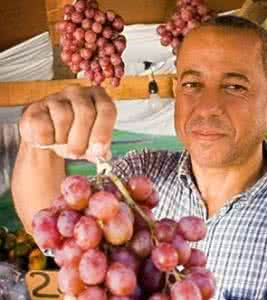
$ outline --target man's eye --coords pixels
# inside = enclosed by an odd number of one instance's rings
[[[237,84],[232,84],[230,85],[224,85],[224,89],[225,89],[231,92],[246,92],[248,89],[244,86]]]
[[[184,82],[183,84],[182,82],[182,87],[188,89],[196,89],[201,87],[201,84],[198,82]]]

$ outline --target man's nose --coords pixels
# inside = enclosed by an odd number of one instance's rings
[[[206,90],[202,92],[198,99],[195,109],[196,112],[204,117],[214,115],[221,115],[223,112],[223,104],[224,104],[222,96],[218,90],[214,89],[206,89]]]

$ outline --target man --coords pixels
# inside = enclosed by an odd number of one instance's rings
[[[155,212],[158,218],[167,217],[177,219],[185,215],[194,215],[202,217],[206,222],[208,229],[207,237],[195,246],[208,254],[208,268],[215,273],[217,281],[217,290],[215,299],[244,300],[267,299],[267,199],[266,146],[264,142],[264,134],[267,129],[267,52],[267,40],[265,32],[250,22],[236,17],[220,17],[192,31],[188,34],[178,52],[175,124],[177,134],[184,144],[187,151],[179,153],[145,151],[141,153],[131,152],[126,157],[114,162],[114,172],[125,179],[132,175],[143,174],[151,177],[160,195],[160,203]],[[39,210],[50,205],[51,201],[59,192],[60,183],[65,176],[64,160],[49,150],[40,150],[31,146],[35,144],[67,144],[68,151],[78,156],[85,153],[92,162],[96,157],[106,155],[109,148],[116,112],[114,105],[102,88],[83,89],[78,87],[70,87],[61,93],[56,94],[30,106],[24,114],[20,123],[21,135],[21,144],[14,172],[12,187],[16,208],[26,228],[30,230],[32,216]]]

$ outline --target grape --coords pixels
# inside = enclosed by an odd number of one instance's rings
[[[57,197],[56,197],[52,204],[52,209],[56,211],[54,212],[58,212],[68,209],[68,206],[65,200],[63,195],[61,194]]]
[[[99,250],[95,249],[88,249],[83,255],[80,261],[79,267],[80,277],[83,281],[85,283],[89,285],[95,285],[99,284],[103,282],[106,275],[108,263],[107,265],[107,259],[105,254]]]
[[[94,194],[93,195],[90,199],[89,204],[89,208],[91,215],[105,222],[106,222],[115,217],[119,210],[119,202],[115,195],[109,192],[103,191],[101,191]]]
[[[89,19],[93,19],[95,15],[95,11],[96,12],[94,8],[89,8],[85,10],[85,16]]]
[[[130,207],[125,203],[123,202],[118,203],[120,204],[120,209],[121,213],[127,215],[127,216],[133,225],[135,221],[135,219],[134,214]]]
[[[166,26],[164,25],[159,25],[156,30],[159,35],[161,35],[166,32]]]
[[[82,24],[81,23],[82,28],[86,31],[90,29],[91,29],[93,22],[92,20],[88,19],[83,19]]]
[[[148,292],[155,292],[159,291],[163,288],[164,284],[164,273],[157,269],[150,258],[145,260],[143,264],[141,269],[142,271],[140,275],[140,283],[143,289]]]
[[[175,268],[175,267],[178,263],[178,259],[179,259],[178,255],[175,249],[172,245],[163,242],[159,244],[153,249],[152,254],[152,260],[155,265],[159,270],[167,272],[170,271]]]
[[[106,240],[113,245],[121,245],[125,243],[131,239],[133,234],[133,224],[129,216],[120,210],[116,216],[108,221],[104,226],[103,228],[104,234]]]
[[[113,41],[113,43],[118,53],[120,53],[120,54],[125,50],[126,46],[126,42],[122,41],[124,40],[117,39]]]
[[[69,21],[66,25],[65,30],[67,33],[72,33],[73,34],[76,28],[77,28],[75,24],[70,22]]]
[[[96,43],[99,48],[103,48],[106,43],[107,45],[108,41],[105,37],[100,37],[98,38]]]
[[[112,24],[113,28],[117,30],[118,32],[122,32],[123,31],[124,23],[123,19],[121,17],[117,16],[116,16]]]
[[[72,208],[76,210],[80,210],[86,208],[88,204],[88,200],[92,193],[90,184],[86,177],[75,175],[77,176],[70,176],[66,178],[63,182],[61,186],[61,191],[68,205]]]
[[[207,229],[204,222],[201,218],[193,216],[187,216],[189,217],[185,217],[181,218],[179,222],[178,221],[177,232],[180,234],[187,240],[190,241],[197,241],[201,240],[205,237],[207,230]]]
[[[91,49],[83,48],[80,50],[80,56],[87,61],[85,61],[89,66],[89,62],[87,60],[91,58],[93,54],[93,51]]]
[[[189,261],[191,254],[191,249],[189,245],[184,239],[183,237],[178,234],[176,234],[173,239],[172,241],[172,245],[176,250],[178,254],[179,259],[179,263],[180,265],[184,265]]]
[[[198,13],[202,16],[206,16],[207,15],[209,11],[207,7],[203,4],[199,4],[197,7],[197,9]]]
[[[96,85],[100,85],[105,79],[105,78],[104,74],[100,71],[95,71],[95,75],[94,78]]]
[[[161,220],[156,222],[155,227],[155,235],[158,241],[163,242],[171,242],[173,239],[175,235],[177,224],[176,222],[170,219],[163,219]]]
[[[111,39],[113,35],[113,31],[111,27],[110,26],[106,26],[105,28],[104,26],[103,32],[103,34],[102,32],[104,38],[109,39]]]
[[[119,248],[114,248],[111,254],[111,259],[113,262],[117,262],[121,263],[130,268],[136,273],[138,272],[140,266],[140,262],[137,257],[133,254],[130,249],[127,249],[126,247],[123,247]]]
[[[132,295],[137,285],[137,281],[136,276],[133,270],[132,269],[127,267],[123,264],[115,262],[111,264],[108,270],[106,277],[106,285],[114,296],[127,296]]]
[[[163,46],[166,46],[170,45],[173,39],[172,34],[171,34],[168,32],[167,32],[163,34],[160,41]]]
[[[116,15],[113,11],[109,10],[107,11],[106,12],[106,17],[109,22],[113,22],[116,16]]]
[[[58,22],[56,25],[56,30],[57,32],[61,32],[61,33],[65,31],[66,30],[67,22],[68,21],[60,21],[62,22]]]
[[[201,293],[199,289],[193,281],[188,279],[187,279],[176,282],[172,287],[171,290],[171,299],[174,300],[202,300],[202,298]]]
[[[58,275],[58,286],[61,292],[62,292],[69,295],[76,296],[80,294],[83,291],[85,287],[82,281],[79,276],[79,272],[77,267],[71,266],[64,266],[59,270]]]
[[[94,22],[92,25],[92,31],[96,33],[97,34],[101,33],[103,29],[102,25],[100,24],[102,23]]]
[[[132,177],[128,180],[127,185],[131,195],[134,199],[134,200],[142,202],[143,201],[144,201],[152,194],[153,190],[153,185],[150,179],[144,176],[135,176],[133,177]]]
[[[97,37],[96,33],[91,30],[87,30],[85,33],[85,38],[86,42],[91,43],[89,44],[95,43],[95,42],[97,38]]]
[[[73,5],[67,4],[64,6],[63,12],[64,10],[64,14],[65,14],[69,15],[75,11],[75,7]]]
[[[81,63],[82,59],[83,58],[79,55],[81,54],[75,53],[73,54],[72,55],[71,60],[73,64],[78,65]]]
[[[111,300],[132,300],[132,297],[130,296],[112,296],[108,299]]]
[[[145,204],[147,207],[151,209],[157,206],[159,202],[159,196],[157,192],[158,191],[153,190],[150,196],[146,199]]]
[[[105,24],[106,20],[105,12],[104,14],[103,12],[99,10],[97,11],[96,12],[94,16],[95,21],[101,24]]]
[[[120,65],[122,62],[120,55],[119,55],[115,53],[111,55],[110,59],[111,63],[115,66]]]
[[[85,36],[85,32],[82,28],[78,28],[74,31],[73,36],[74,38],[79,41],[83,41]]]
[[[207,300],[212,298],[214,295],[215,291],[215,287],[214,282],[212,278],[210,278],[209,274],[202,272],[191,272],[187,277],[187,279],[189,279],[193,281],[200,290],[202,297],[203,300]]]
[[[103,188],[105,191],[113,193],[118,200],[122,200],[122,195],[118,189],[114,184],[113,182],[109,181],[104,181],[103,186]],[[106,56],[99,60],[99,63],[101,67],[104,67],[110,64],[110,58]]]
[[[87,7],[86,2],[85,0],[78,0],[74,5],[74,6],[76,10],[76,11],[81,13],[85,11],[86,7]]]
[[[103,74],[104,74],[106,78],[110,78],[114,76],[114,69],[112,65],[110,64],[108,65],[103,67]]]
[[[85,291],[84,291],[79,295],[78,300],[106,300],[108,299],[106,293],[104,289],[97,286],[93,286],[91,287],[87,287]]]
[[[161,293],[157,293],[153,295],[147,300],[171,300],[169,296],[166,294]]]
[[[56,249],[55,254],[55,259],[56,263],[60,266],[67,265],[73,265],[77,266],[79,262],[83,252],[81,248],[77,245],[74,239],[67,239],[64,243],[62,247],[60,249]]]
[[[62,51],[61,54],[61,59],[63,63],[67,63],[71,61],[72,56],[72,52],[67,50],[68,51]]]
[[[83,17],[82,13],[76,11],[72,13],[71,16],[71,21],[76,24],[78,24],[82,23],[83,19]]]
[[[116,50],[115,49],[114,45],[110,43],[108,43],[104,45],[103,48],[105,52],[106,55],[110,56],[115,53]]]
[[[152,251],[152,246],[153,246],[150,232],[148,230],[144,229],[140,231],[136,232],[130,243],[130,247],[132,250],[138,257],[143,258],[144,258],[150,255]]]
[[[90,7],[97,9],[98,9],[99,5],[98,7],[98,2],[93,0],[91,0],[89,3]]]
[[[53,248],[51,249],[58,248],[59,248],[61,244],[61,237],[59,231],[58,233],[57,224],[57,214],[55,213],[51,210],[47,209],[43,209],[36,214],[34,216],[32,224],[33,228],[33,235],[36,242],[40,248],[46,249]]]
[[[90,248],[94,248],[98,246],[102,238],[102,231],[100,227],[94,218],[90,216],[82,216],[74,228],[74,234],[76,241],[77,244],[84,250],[86,250]]]
[[[204,252],[198,249],[192,248],[191,251],[191,255],[185,266],[186,268],[198,266],[201,267],[205,267],[207,260],[206,256]]]
[[[81,216],[78,212],[71,210],[65,210],[60,213],[60,214],[57,221],[57,227],[60,234],[64,237],[72,237],[73,235],[74,227],[76,223],[77,223]]]
[[[120,79],[116,77],[113,77],[111,80],[111,84],[114,88],[119,86],[120,82]]]
[[[141,217],[139,213],[136,213],[135,216],[135,221],[134,226],[136,231],[147,228],[147,224],[143,218]],[[152,212],[148,207],[144,206],[139,206],[149,219],[155,221],[154,216]]]

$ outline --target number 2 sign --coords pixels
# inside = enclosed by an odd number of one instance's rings
[[[48,300],[54,300],[52,299],[59,300],[63,300],[63,296],[59,290],[58,291],[57,282],[57,274],[59,274],[55,271],[31,271],[27,273],[26,278],[26,282],[30,296],[31,300],[41,300],[39,299]]]

